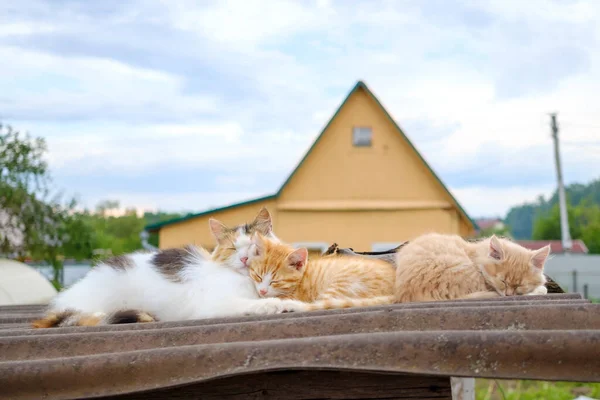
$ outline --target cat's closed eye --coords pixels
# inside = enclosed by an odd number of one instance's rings
[[[254,280],[260,283],[261,281],[262,283],[262,277],[253,271],[250,271],[250,277]]]
[[[518,286],[514,288],[514,290],[515,294],[519,295],[523,295],[529,292],[529,289],[526,287],[522,286]]]

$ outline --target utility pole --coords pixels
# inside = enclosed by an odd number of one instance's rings
[[[556,117],[556,113],[550,114],[551,118],[552,137],[554,142],[554,149],[555,163],[557,175],[558,187],[558,193],[560,212],[561,236],[563,249],[567,252],[570,252],[572,247],[572,242],[570,234],[565,191],[560,160],[559,142],[558,135],[558,129]]]

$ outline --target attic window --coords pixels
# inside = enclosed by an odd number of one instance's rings
[[[353,127],[353,145],[356,147],[370,147],[372,142],[372,127]]]

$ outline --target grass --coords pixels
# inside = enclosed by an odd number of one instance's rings
[[[544,381],[506,380],[498,380],[476,379],[476,400],[572,400],[581,395],[596,399],[600,399],[600,383],[549,382]]]

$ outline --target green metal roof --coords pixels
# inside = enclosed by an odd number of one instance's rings
[[[352,95],[358,90],[362,88],[376,103],[381,109],[406,142],[410,145],[419,158],[451,198],[461,213],[468,219],[475,229],[479,229],[477,225],[469,216],[447,188],[417,150],[399,126],[363,81],[358,81],[346,97],[335,113],[324,127],[319,135],[302,159],[275,194],[246,201],[219,208],[209,210],[199,213],[186,215],[186,216],[146,226],[145,229],[149,231],[154,231],[166,226],[209,214],[266,200],[276,199],[282,192],[289,183],[293,177],[306,160],[329,127]]]
[[[223,211],[234,208],[259,202],[276,198],[276,195],[270,195],[262,197],[253,199],[237,203],[226,206],[208,210],[198,213],[194,213],[185,215],[185,216],[165,221],[145,226],[145,230],[150,231],[155,231],[159,229],[164,226],[182,222],[216,212]]]

